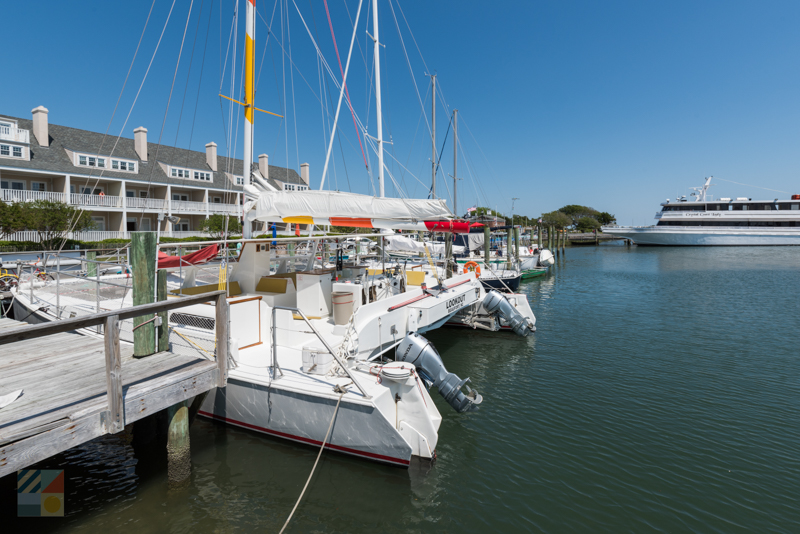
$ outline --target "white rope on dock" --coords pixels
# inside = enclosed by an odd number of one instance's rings
[[[311,472],[299,497],[285,523],[279,533],[279,534],[283,534],[290,522],[303,497],[304,494],[312,478],[330,434],[332,426],[338,412],[341,400],[346,391],[343,391],[340,395],[338,400],[325,437],[320,448],[319,452]]]

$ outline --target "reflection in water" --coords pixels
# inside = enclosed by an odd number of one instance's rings
[[[795,496],[800,492],[800,359],[800,318],[796,315],[800,249],[792,248],[638,248],[611,244],[567,250],[545,278],[523,284],[537,318],[537,334],[528,338],[457,329],[429,333],[450,371],[469,378],[486,399],[477,411],[457,415],[437,394],[433,397],[443,417],[436,462],[414,461],[409,469],[383,466],[326,451],[289,531],[294,532],[624,532],[796,532],[800,520]],[[133,449],[126,438],[107,437],[43,463],[41,468],[67,468],[66,519],[9,524],[30,531],[94,532],[113,529],[148,532],[278,531],[295,503],[314,461],[317,450],[198,419],[192,427],[193,480],[187,489],[167,489],[164,450],[159,446]],[[3,496],[14,496],[13,476],[0,480]],[[13,497],[3,499],[3,517],[14,518]]]

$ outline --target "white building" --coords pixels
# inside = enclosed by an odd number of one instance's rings
[[[41,106],[32,110],[32,120],[0,115],[0,201],[19,202],[44,199],[63,202],[90,211],[97,229],[74,238],[89,240],[129,237],[129,231],[154,230],[160,222],[163,234],[178,237],[201,235],[199,231],[202,220],[212,214],[228,214],[241,217],[243,177],[242,161],[217,155],[217,145],[213,142],[206,144],[206,153],[148,143],[146,127],[135,128],[133,139],[113,136],[49,123],[47,109]],[[262,154],[251,169],[276,189],[297,190],[309,189],[309,164],[301,164],[301,176],[294,170],[268,165],[268,155]],[[181,220],[173,226],[164,216],[178,216]]]

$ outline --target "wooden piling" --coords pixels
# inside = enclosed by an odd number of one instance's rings
[[[158,351],[165,351],[169,350],[169,339],[168,316],[168,312],[164,311],[157,314],[161,319],[161,324],[158,328]],[[167,271],[163,269],[157,271],[157,301],[163,301],[167,300]]]
[[[537,223],[537,247],[540,251],[542,249],[542,245],[543,241],[542,236],[543,227],[541,224]]]
[[[132,297],[134,306],[153,303],[155,298],[156,236],[155,232],[131,232],[131,255],[133,283]],[[133,322],[134,332],[134,357],[142,357],[150,355],[156,352],[156,333],[153,319],[155,315],[147,315],[134,318]]]
[[[518,227],[514,228],[515,250],[515,255],[518,261],[519,261],[520,257],[520,229],[521,228]]]
[[[87,261],[87,276],[91,277],[95,277],[97,274],[97,264],[93,261]],[[96,251],[86,251],[86,260],[96,260]]]
[[[168,484],[173,487],[187,482],[191,475],[190,435],[189,430],[189,407],[191,403],[187,400],[168,407],[168,419],[169,423],[167,437],[168,475]]]
[[[488,225],[484,225],[484,263],[488,266],[490,263],[490,258],[491,250],[490,252],[491,230]]]

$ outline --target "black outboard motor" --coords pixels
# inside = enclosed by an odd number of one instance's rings
[[[420,375],[428,382],[437,387],[439,392],[454,409],[459,412],[469,411],[482,402],[482,396],[467,386],[469,378],[462,380],[456,375],[452,373],[448,373],[439,354],[426,338],[416,333],[408,333],[396,349],[395,359],[413,364],[417,369]],[[461,391],[462,386],[466,386],[467,395]]]

